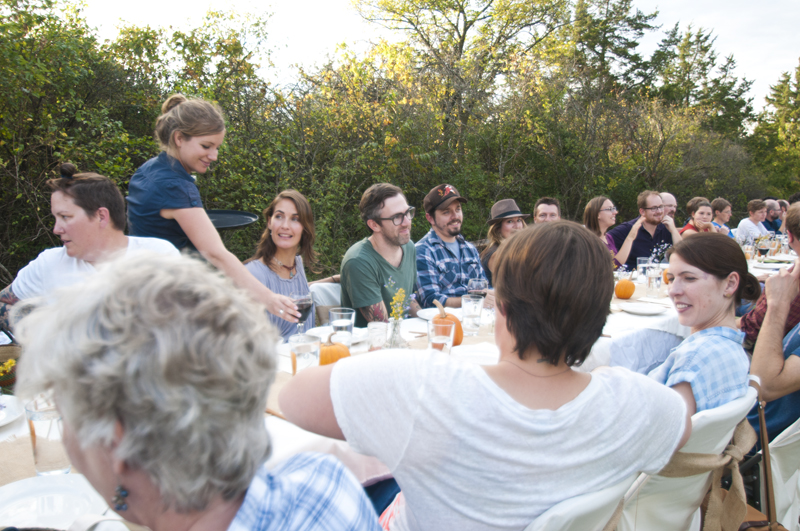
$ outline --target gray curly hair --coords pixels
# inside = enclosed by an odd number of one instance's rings
[[[63,416],[82,446],[111,445],[117,420],[125,430],[115,455],[131,466],[145,471],[160,490],[164,503],[179,511],[202,510],[217,494],[229,500],[245,492],[260,465],[268,458],[271,450],[264,417],[268,390],[274,378],[276,333],[262,308],[225,278],[200,261],[185,257],[144,253],[109,264],[82,284],[61,290],[18,323],[18,334],[23,350],[18,369],[17,392],[24,397],[52,389]]]

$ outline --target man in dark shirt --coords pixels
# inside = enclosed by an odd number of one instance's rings
[[[771,231],[777,233],[781,231],[782,220],[783,212],[780,205],[777,200],[770,199],[765,201],[767,208],[766,218],[761,222],[767,231]]]
[[[640,193],[637,199],[637,204],[640,215],[644,220],[633,243],[627,260],[624,265],[631,271],[636,270],[638,257],[650,257],[656,247],[663,244],[671,244],[680,242],[682,238],[676,228],[672,217],[664,215],[663,201],[659,193],[655,191],[647,190]],[[634,218],[609,231],[618,249],[622,247],[625,240],[638,218]]]

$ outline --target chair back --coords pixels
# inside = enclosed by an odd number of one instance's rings
[[[661,531],[699,529],[699,508],[710,486],[711,472],[683,478],[668,478],[655,475],[642,475],[626,495],[625,507],[617,531],[648,530],[657,529]],[[687,453],[721,454],[729,443],[737,425],[747,414],[756,402],[757,391],[749,386],[746,395],[720,407],[696,413],[692,418],[692,432],[687,444],[679,451]]]
[[[771,441],[769,445],[773,486],[776,510],[776,519],[790,531],[800,531],[800,473],[800,418]],[[762,470],[761,478],[763,482],[764,475]]]
[[[618,483],[599,491],[584,494],[567,499],[553,506],[535,519],[524,531],[601,531],[609,520],[627,491],[639,474],[633,474]]]
[[[341,306],[341,283],[330,283],[317,283],[309,285],[309,289],[312,295],[316,310],[316,323],[318,327],[329,323],[329,309]]]

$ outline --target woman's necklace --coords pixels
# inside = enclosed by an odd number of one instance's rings
[[[293,279],[296,274],[296,261],[293,263],[291,267],[289,266],[284,265],[281,261],[276,258],[278,257],[273,257],[274,262],[280,267],[284,268],[285,269],[289,272],[290,278],[291,279]]]
[[[565,373],[571,370],[571,367],[567,367],[567,369],[557,373],[545,376],[533,374],[514,363],[507,360],[500,360],[503,362],[510,364],[525,373],[538,378],[548,378],[560,375]]]

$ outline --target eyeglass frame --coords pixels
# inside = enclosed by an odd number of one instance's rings
[[[646,207],[642,208],[645,210],[654,211],[663,210],[665,209],[664,205],[658,205],[660,206]]]
[[[613,212],[618,212],[618,211],[617,207],[610,207],[612,208],[600,209],[599,212],[606,212],[604,211]]]
[[[390,217],[383,218],[379,217],[374,218],[375,220],[382,221],[392,221],[393,225],[397,226],[401,225],[406,217],[410,220],[414,218],[416,213],[416,208],[412,206],[405,212],[396,214]]]

